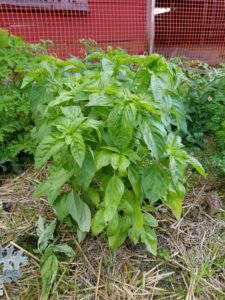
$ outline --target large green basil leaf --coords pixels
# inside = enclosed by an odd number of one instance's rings
[[[62,168],[58,170],[57,168],[54,173],[54,174],[51,175],[49,179],[41,183],[33,194],[33,197],[36,199],[42,195],[43,193],[47,193],[49,203],[52,204],[53,202],[60,193],[61,189],[66,182],[70,179],[73,174],[73,170],[71,170],[69,171]]]
[[[121,149],[126,149],[130,142],[132,138],[133,134],[133,130],[135,126],[136,122],[136,113],[137,113],[135,105],[133,103],[130,103],[126,104],[122,104],[116,105],[110,113],[107,122],[109,133],[110,136],[116,146]]]
[[[76,192],[72,191],[68,194],[66,204],[68,208],[70,214],[73,219],[77,224],[80,230],[84,232],[89,232],[91,224],[91,213],[89,208],[87,204],[80,198]]]
[[[96,171],[97,171],[106,166],[110,164],[111,162],[111,153],[107,151],[104,150],[99,152],[95,155],[95,161]]]
[[[142,202],[143,198],[143,192],[141,182],[141,178],[137,171],[136,171],[133,166],[132,168],[131,165],[128,169],[128,178],[132,187],[133,190],[135,194],[137,199],[141,202]]]
[[[206,174],[204,169],[199,161],[195,158],[191,156],[188,156],[188,162],[193,166],[191,167],[195,168],[198,173],[203,176],[206,177]]]
[[[68,193],[64,193],[60,195],[59,195],[53,203],[52,205],[55,212],[59,220],[63,220],[65,217],[69,215],[69,211],[67,205],[67,201]]]
[[[113,106],[115,100],[111,97],[113,96],[103,94],[99,93],[101,94],[91,94],[89,97],[89,102],[85,105],[88,106],[102,106],[104,107],[111,106],[109,107]]]
[[[41,258],[40,267],[41,278],[42,286],[42,292],[40,300],[47,300],[52,287],[55,281],[58,270],[58,260],[57,258],[52,251],[52,250],[47,248],[44,254]]]
[[[119,247],[125,240],[128,234],[128,231],[131,225],[131,221],[129,217],[127,216],[114,215],[114,219],[111,220],[108,226],[107,230],[109,245],[112,249],[115,249]],[[113,220],[116,219],[115,221]]]
[[[150,118],[148,121],[146,117],[142,122],[140,126],[140,129],[143,136],[144,141],[146,145],[151,152],[152,156],[158,160],[161,157],[165,150],[165,144],[166,132],[162,124],[158,123],[160,122],[152,121]]]
[[[148,251],[154,255],[157,255],[157,238],[156,234],[154,230],[147,226],[143,228],[141,235],[141,240],[146,246]]]
[[[182,183],[178,182],[175,184],[177,185],[171,184],[169,186],[167,195],[163,198],[162,199],[163,203],[170,208],[173,214],[176,218],[178,220],[180,219],[182,212],[182,206],[183,200],[185,196],[186,192],[186,190]]]
[[[55,139],[51,136],[47,136],[41,141],[37,148],[35,156],[35,167],[38,168],[39,168],[44,164],[53,156],[61,150],[64,145],[64,141]]]
[[[104,212],[105,221],[110,221],[116,213],[117,211],[118,206],[121,200],[122,196],[124,192],[124,185],[120,178],[116,175],[116,174],[112,176],[107,185],[105,192],[104,202],[105,204],[105,214]]]
[[[166,169],[164,169],[164,166],[158,163],[156,163],[151,165],[145,169],[142,175],[142,184],[144,191],[146,197],[153,203],[164,197],[167,191],[168,185],[170,181],[170,178]]]
[[[82,166],[85,156],[85,144],[82,135],[76,132],[72,134],[72,140],[70,146],[70,150],[72,155],[74,159],[80,167]]]
[[[92,233],[96,236],[102,232],[106,226],[106,224],[104,218],[104,208],[102,208],[98,210],[92,219],[91,225]]]
[[[88,150],[87,152],[86,150],[85,158],[83,162],[82,167],[76,170],[75,171],[75,177],[76,183],[80,186],[85,190],[88,188],[95,174],[95,163],[92,155],[90,152],[90,150]]]

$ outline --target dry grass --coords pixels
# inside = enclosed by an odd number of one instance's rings
[[[96,239],[89,235],[82,244],[78,244],[73,229],[60,224],[57,234],[61,242],[68,242],[74,249],[77,255],[72,259],[62,260],[60,264],[60,271],[50,299],[100,299],[104,300],[125,299],[167,299],[202,300],[225,299],[225,270],[224,266],[225,248],[225,212],[219,207],[212,211],[208,201],[216,190],[219,198],[223,201],[223,180],[216,179],[202,182],[190,191],[185,202],[184,217],[177,223],[170,213],[162,207],[158,207],[156,214],[161,223],[158,230],[159,240],[159,256],[155,258],[147,253],[143,245],[133,246],[128,242],[122,247],[116,251],[111,251],[108,247],[104,234]],[[39,257],[34,252],[37,240],[35,226],[39,214],[49,220],[53,219],[54,215],[43,197],[38,201],[32,200],[32,192],[35,186],[41,179],[39,173],[29,169],[25,173],[15,177],[2,178],[3,183],[0,189],[0,200],[3,204],[0,222],[0,235],[1,245],[5,246],[11,243],[16,247],[24,249],[29,259],[29,265],[23,268],[23,276],[17,283],[4,285],[5,295],[2,299],[23,300],[40,299]]]

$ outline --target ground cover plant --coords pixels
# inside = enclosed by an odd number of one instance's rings
[[[196,147],[204,151],[210,162],[218,172],[225,172],[225,91],[225,66],[223,65],[216,68],[198,61],[192,61],[185,59],[179,59],[179,63],[182,67],[188,80],[188,84],[189,88],[187,89],[186,104],[188,107],[188,116],[187,120],[188,132],[186,136],[188,146]],[[203,161],[206,160],[203,156]]]
[[[32,154],[35,148],[35,144],[31,137],[31,132],[33,125],[31,118],[30,101],[28,96],[29,94],[29,89],[21,89],[21,86],[24,74],[31,66],[35,64],[37,55],[44,52],[44,46],[40,45],[33,45],[25,43],[21,37],[14,36],[10,36],[8,32],[1,29],[0,32],[0,93],[1,97],[0,106],[0,168],[4,170],[6,167],[6,163],[9,162],[14,166],[14,170],[18,166],[19,158],[19,154],[21,157],[25,154]]]
[[[155,255],[157,251],[157,241],[154,229],[158,222],[150,212],[154,211],[154,203],[160,200],[171,209],[177,220],[181,216],[182,204],[185,194],[186,167],[190,165],[194,167],[204,176],[204,171],[199,162],[185,151],[177,132],[185,129],[185,107],[183,103],[182,90],[183,78],[181,70],[157,54],[148,57],[130,56],[120,50],[109,49],[108,53],[99,52],[88,55],[84,61],[74,58],[65,62],[52,57],[43,57],[40,65],[25,76],[22,87],[31,86],[32,102],[32,110],[36,126],[37,149],[35,155],[35,166],[39,168],[50,160],[48,169],[49,177],[37,189],[33,196],[37,198],[46,192],[50,204],[55,211],[59,219],[77,227],[77,233],[80,241],[90,229],[95,236],[106,230],[110,247],[114,249],[120,246],[128,236],[135,245],[140,241],[146,244],[148,250]]]

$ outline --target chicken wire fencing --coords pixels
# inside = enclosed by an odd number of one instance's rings
[[[27,42],[36,43],[42,40],[49,40],[53,42],[49,47],[49,52],[63,58],[73,55],[84,56],[85,43],[92,47],[97,47],[93,40],[104,50],[109,46],[123,48],[131,54],[140,54],[158,52],[168,57],[175,56],[187,56],[193,59],[200,59],[214,65],[225,61],[225,0],[124,0],[0,0],[0,27],[8,29],[12,34],[24,36]]]

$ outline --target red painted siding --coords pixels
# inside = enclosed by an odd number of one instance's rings
[[[170,12],[163,14],[157,15],[155,19],[155,26],[156,30],[155,35],[155,51],[161,53],[167,57],[176,56],[186,56],[195,59],[200,59],[214,65],[225,61],[225,0],[156,0],[157,7],[171,8]]]
[[[145,50],[147,46],[146,23],[146,0],[133,1],[129,0],[93,0],[89,2],[91,12],[84,14],[77,12],[56,12],[19,10],[12,11],[8,10],[6,11],[0,10],[0,27],[8,28],[11,33],[24,36],[28,42],[36,43],[41,39],[48,39],[54,41],[54,51],[60,56],[64,57],[73,54],[79,54],[79,46],[76,44],[79,39],[95,39],[103,48],[107,45],[118,46],[122,47],[133,53],[137,53]]]
[[[54,46],[49,50],[64,58],[70,55],[82,55],[80,45],[77,40],[84,39],[92,39],[97,41],[100,47],[106,48],[109,45],[126,49],[130,53],[142,53],[148,49],[147,28],[147,0],[89,0],[90,11],[88,13],[72,12],[56,12],[24,10],[25,9],[5,10],[0,8],[0,27],[8,28],[13,34],[21,35],[25,37],[27,41],[35,43],[42,39],[48,39],[54,41]],[[157,15],[155,21],[155,51],[169,57],[171,56],[184,55],[196,59],[201,59],[207,61],[212,64],[217,64],[225,60],[225,0],[156,0],[156,7],[171,8],[170,12],[163,14]]]

